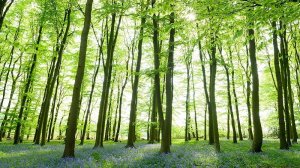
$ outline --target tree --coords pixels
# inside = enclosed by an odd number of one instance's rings
[[[142,50],[144,31],[144,26],[146,22],[146,18],[145,16],[141,16],[141,21],[139,33],[138,44],[138,50],[137,63],[134,75],[134,80],[132,93],[131,104],[130,114],[129,125],[128,139],[126,147],[134,147],[135,131],[136,119],[137,103],[138,89],[140,70],[141,66],[142,54]],[[148,0],[146,4],[142,1],[141,8],[141,12],[148,9],[149,1],[150,0]],[[145,4],[145,8],[144,6]]]
[[[249,53],[251,65],[252,79],[253,84],[252,85],[252,116],[254,132],[251,151],[254,152],[261,152],[262,142],[263,137],[262,130],[259,113],[259,80],[257,67],[256,54],[256,46],[254,33],[254,29],[250,28],[249,30],[248,28],[249,46]],[[249,25],[253,27],[253,23]]]
[[[69,36],[69,31],[71,19],[70,17],[71,13],[71,6],[69,6],[69,7],[65,12],[65,17],[64,21],[68,22],[67,23],[62,40],[59,47],[57,45],[58,55],[57,62],[55,63],[55,67],[53,67],[54,73],[53,71],[53,76],[50,76],[49,86],[46,89],[46,94],[44,102],[44,108],[42,112],[41,121],[42,126],[41,131],[42,131],[41,144],[42,146],[45,145],[47,128],[48,115],[49,111],[50,103],[53,92],[54,87],[60,71],[63,53],[64,49],[66,45],[68,34]]]
[[[118,20],[117,27],[115,27],[116,19],[116,12],[111,13],[110,33],[106,35],[108,36],[107,43],[107,55],[104,67],[104,77],[102,89],[102,93],[101,97],[99,113],[97,125],[96,138],[94,148],[103,147],[104,132],[106,115],[108,104],[108,95],[111,83],[112,69],[113,63],[113,59],[115,46],[117,39],[120,26],[122,17],[122,15],[120,15]],[[113,5],[115,5],[116,1],[113,1]]]
[[[220,53],[222,60],[223,65],[225,70],[227,82],[227,91],[228,105],[227,103],[228,109],[228,122],[229,120],[229,114],[230,116],[230,117],[233,135],[233,143],[237,143],[237,137],[236,132],[235,121],[233,113],[232,104],[231,91],[230,87],[231,89],[229,70],[228,65],[225,61],[222,55],[222,51],[220,48]],[[228,130],[227,138],[229,139],[229,132]],[[228,129],[229,131],[229,126]]]
[[[32,56],[32,62],[29,70],[27,73],[26,81],[25,86],[24,92],[21,99],[21,106],[19,111],[17,124],[14,136],[14,144],[18,144],[21,140],[20,134],[21,130],[21,122],[23,118],[23,115],[26,104],[27,103],[28,95],[29,92],[31,87],[35,69],[37,60],[37,53],[39,49],[39,45],[42,37],[43,23],[39,23],[42,24],[39,26],[38,35],[36,43],[35,51],[33,55]]]
[[[79,54],[79,58],[75,81],[73,89],[72,101],[70,109],[69,118],[68,116],[67,130],[65,143],[65,147],[63,155],[63,158],[74,157],[75,157],[74,153],[75,143],[75,136],[77,127],[77,123],[80,107],[79,108],[80,98],[81,88],[84,75],[85,63],[86,57],[86,53],[88,37],[90,27],[91,17],[92,8],[93,0],[87,0],[86,4],[84,24],[81,36],[80,50]]]
[[[279,52],[277,38],[277,34],[276,21],[274,21],[272,22],[273,34],[273,38],[274,56],[274,62],[276,78],[277,92],[277,107],[278,111],[279,129],[280,148],[281,149],[287,149],[289,148],[286,140],[285,132],[285,128],[284,113],[283,100],[282,83],[280,66],[279,61]]]
[[[232,82],[232,90],[234,98],[236,114],[238,129],[239,136],[239,140],[241,141],[243,140],[243,136],[241,127],[240,120],[239,107],[237,95],[236,91],[235,82],[235,71],[233,61],[232,55],[232,51],[230,47],[229,49],[229,54],[230,64],[232,68],[231,72]]]

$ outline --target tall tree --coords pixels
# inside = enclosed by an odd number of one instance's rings
[[[11,72],[13,73],[15,65],[16,62],[13,63],[14,56],[15,52],[15,45],[12,45],[12,47],[9,56],[9,61],[5,76],[5,79],[3,89],[2,95],[0,103],[0,111],[1,113],[2,109],[6,93],[6,88],[8,83],[10,71]],[[20,29],[22,18],[23,17],[21,17],[18,22],[18,26],[16,30],[14,35],[14,39],[13,43],[17,43],[19,36]],[[4,117],[2,124],[3,123],[4,123],[7,118],[8,117]],[[0,129],[0,134],[1,132],[1,127]],[[0,140],[1,142],[1,138],[0,136]],[[14,66],[13,67],[13,68],[10,67]],[[4,115],[7,116],[7,114]],[[18,57],[17,61],[18,59],[19,59]],[[1,133],[0,135],[1,137]]]
[[[290,117],[289,100],[289,96],[288,85],[289,75],[288,70],[289,72],[288,54],[288,50],[286,40],[286,27],[282,21],[279,21],[280,29],[279,37],[280,39],[280,56],[281,58],[279,62],[280,62],[281,70],[281,76],[283,87],[283,95],[284,99],[283,100],[284,108],[285,116],[284,114],[285,119],[286,129],[286,140],[288,145],[291,146],[291,121]]]
[[[232,67],[231,72],[232,90],[234,98],[235,106],[236,116],[238,128],[239,138],[240,142],[241,141],[243,140],[243,136],[241,126],[240,120],[239,107],[237,95],[236,91],[235,82],[235,71],[233,61],[232,55],[232,51],[230,47],[229,49],[229,54],[230,66]]]
[[[207,87],[207,83],[206,78],[207,80],[205,64],[204,55],[202,49],[201,42],[199,39],[198,43],[199,53],[201,63],[201,67],[203,80],[203,87],[205,94],[206,105],[205,109],[208,109],[208,114],[209,120],[208,118],[209,126],[209,132],[208,130],[209,136],[209,143],[210,145],[214,144],[213,129],[213,123],[211,110],[210,105],[209,92]],[[205,110],[205,141],[206,139],[206,114],[207,110]]]
[[[70,111],[67,124],[67,128],[63,158],[71,157],[75,157],[74,153],[75,143],[75,136],[77,128],[77,122],[79,114],[80,106],[79,107],[80,101],[80,97],[82,82],[83,81],[85,65],[88,36],[90,27],[91,19],[92,8],[93,0],[87,0],[86,4],[84,24],[81,36],[81,41],[80,45],[79,58],[77,70],[73,90],[72,101],[70,109]]]
[[[188,50],[187,57],[186,55],[184,59],[185,59],[186,71],[187,84],[186,89],[186,93],[185,110],[186,114],[185,123],[185,141],[187,141],[191,140],[191,122],[190,105],[190,86],[191,70],[191,65],[192,59],[191,54]]]
[[[199,140],[198,127],[197,115],[196,100],[196,95],[195,97],[196,92],[195,88],[194,75],[194,67],[192,63],[191,70],[192,85],[193,93],[193,102],[194,116],[195,128],[196,136],[195,134],[196,138],[196,142],[197,141]],[[206,125],[205,128],[206,130]],[[205,119],[206,121],[206,118]]]
[[[15,61],[13,65],[13,69],[15,69],[15,66],[18,61],[19,61],[19,65],[18,70],[16,76],[12,70],[11,73],[12,82],[11,86],[9,98],[5,111],[3,120],[1,124],[0,131],[0,141],[2,141],[2,139],[5,135],[6,131],[6,126],[8,125],[10,118],[7,117],[9,117],[9,113],[12,102],[13,97],[16,89],[16,86],[17,82],[21,75],[22,61],[23,53],[21,53],[21,54]]]
[[[109,34],[107,34],[107,55],[104,67],[104,78],[103,82],[101,99],[97,125],[96,138],[94,148],[103,147],[104,133],[105,124],[107,108],[108,106],[108,94],[110,89],[112,73],[113,61],[114,52],[115,46],[117,39],[121,21],[122,17],[122,15],[119,16],[119,20],[118,21],[117,26],[115,26],[117,14],[115,10],[111,15],[111,25]],[[116,3],[115,1],[112,2],[113,7],[115,7]]]
[[[172,111],[173,105],[173,81],[174,61],[175,40],[175,19],[174,4],[171,4],[171,10],[172,10],[169,16],[170,24],[172,26],[169,33],[169,37],[168,56],[168,60],[166,78],[166,110],[165,121],[163,124],[162,130],[162,134],[161,147],[160,152],[164,153],[168,153],[170,152],[171,138],[172,116],[173,110]]]
[[[20,141],[21,124],[22,124],[21,122],[23,118],[23,114],[26,107],[27,100],[28,98],[28,94],[30,90],[32,83],[35,70],[37,61],[37,53],[39,49],[39,45],[42,37],[43,27],[43,23],[39,23],[42,24],[39,26],[38,35],[36,42],[35,52],[33,53],[32,58],[32,62],[30,66],[28,73],[27,71],[27,76],[26,78],[24,91],[21,100],[21,106],[19,111],[17,125],[15,130],[14,139],[14,144],[18,144]]]
[[[138,89],[140,72],[142,56],[142,50],[144,31],[144,26],[146,22],[146,16],[144,15],[142,15],[141,19],[138,42],[138,53],[136,67],[134,75],[133,89],[132,91],[131,106],[130,113],[129,126],[128,139],[126,147],[134,147],[134,143],[133,145],[135,134],[136,116],[138,97]],[[150,0],[147,0],[147,2],[145,5],[143,1],[141,3],[141,12],[143,12],[148,9],[149,1]]]
[[[276,77],[277,93],[277,108],[278,112],[279,128],[280,150],[281,149],[287,149],[289,148],[286,140],[285,131],[284,111],[283,103],[283,99],[282,82],[280,65],[279,60],[279,52],[277,38],[277,30],[276,26],[277,26],[275,21],[272,22],[273,34],[273,38],[274,56],[274,64]]]
[[[62,40],[59,47],[58,52],[58,56],[56,64],[55,64],[53,76],[51,76],[51,81],[48,86],[46,95],[44,103],[44,108],[42,112],[43,113],[41,118],[42,128],[41,146],[45,145],[46,139],[47,125],[49,110],[51,99],[53,92],[53,88],[54,90],[55,83],[59,75],[60,70],[61,66],[63,53],[66,46],[67,38],[69,35],[69,31],[71,20],[71,6],[70,4],[67,10],[66,8],[65,17],[67,19],[63,20],[67,22],[67,23]]]
[[[229,70],[228,65],[225,61],[222,54],[222,50],[220,48],[220,53],[222,60],[223,66],[225,70],[226,75],[227,87],[227,97],[228,101],[227,105],[228,111],[228,116],[229,114],[231,118],[230,119],[232,128],[233,138],[233,143],[237,143],[237,138],[236,131],[235,122],[232,106],[232,102],[231,91],[230,87],[231,89]],[[229,115],[228,118],[229,120]],[[228,129],[229,131],[229,126]],[[229,138],[228,136],[227,138]]]
[[[262,142],[263,137],[262,130],[259,113],[259,80],[257,64],[256,55],[256,47],[254,29],[249,27],[248,31],[249,45],[249,53],[251,65],[252,79],[252,115],[253,123],[254,133],[251,150],[254,152],[261,152]],[[252,27],[254,23],[253,23],[249,25]]]
[[[243,70],[246,77],[246,87],[244,84],[243,87],[244,92],[246,99],[246,101],[248,116],[247,115],[248,121],[248,139],[253,140],[252,123],[251,106],[250,100],[251,94],[251,71],[249,69],[249,51],[247,45],[246,46],[246,66],[244,66],[240,57],[240,53],[236,47],[238,59],[241,66]],[[244,82],[244,77],[243,80]]]

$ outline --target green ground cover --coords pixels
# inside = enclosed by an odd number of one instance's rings
[[[28,141],[22,144],[15,146],[9,141],[0,143],[0,167],[6,168],[13,167],[100,167],[151,167],[155,168],[160,167],[233,167],[294,167],[300,167],[300,145],[296,144],[288,150],[278,150],[279,143],[278,140],[264,140],[263,149],[262,153],[256,154],[249,152],[251,142],[246,140],[234,145],[231,141],[221,140],[222,153],[215,153],[213,146],[207,145],[207,141],[197,141],[184,142],[184,140],[173,140],[172,153],[168,154],[158,154],[160,144],[147,144],[145,141],[137,142],[135,149],[128,149],[124,148],[125,142],[118,143],[106,142],[104,148],[93,150],[93,141],[88,141],[84,146],[76,146],[76,159],[61,159],[64,147],[62,141],[55,141],[50,143],[43,147],[35,145]]]

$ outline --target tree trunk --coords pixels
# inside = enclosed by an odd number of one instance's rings
[[[71,18],[70,19],[71,11],[71,7],[69,7],[66,11],[65,15],[67,18],[67,24],[64,33],[62,41],[59,47],[58,57],[57,60],[55,67],[53,76],[51,76],[52,78],[48,89],[47,90],[45,101],[45,105],[42,114],[43,112],[42,119],[42,129],[41,146],[45,145],[46,140],[47,126],[48,117],[50,104],[52,95],[56,80],[59,74],[62,60],[63,52],[64,51],[67,40],[69,30],[70,26]],[[81,81],[80,84],[78,83],[81,87]],[[82,78],[83,76],[83,75],[84,71],[82,74]],[[86,59],[82,60],[85,61],[85,60]]]
[[[262,130],[259,113],[259,80],[257,67],[256,54],[256,47],[254,34],[254,30],[252,29],[248,29],[248,37],[250,38],[249,43],[249,53],[251,65],[252,79],[253,84],[252,85],[252,115],[254,131],[254,135],[252,143],[252,152],[261,152],[262,143],[263,137]]]
[[[227,65],[224,65],[225,70],[227,78],[227,91],[228,105],[227,103],[229,113],[231,118],[229,119],[231,119],[231,123],[233,135],[233,143],[237,143],[237,138],[235,125],[235,121],[233,113],[232,104],[231,97],[230,82],[229,71]]]
[[[0,141],[2,141],[2,139],[5,135],[6,131],[6,127],[9,122],[8,113],[9,115],[10,108],[14,94],[16,89],[16,85],[17,81],[21,75],[22,61],[23,53],[21,53],[21,56],[17,58],[13,65],[13,69],[15,69],[16,62],[17,63],[20,59],[18,71],[16,76],[13,75],[13,71],[11,71],[12,85],[10,90],[10,94],[8,103],[4,113],[5,115],[1,124],[0,131]]]
[[[13,62],[14,53],[15,49],[15,47],[16,46],[12,45],[12,48],[11,48],[9,60],[7,72],[6,72],[4,84],[3,89],[2,96],[0,104],[0,111],[1,113],[2,109],[6,93],[6,89],[9,77],[9,73],[12,72],[13,72],[14,69],[11,69],[11,66]],[[14,39],[13,43],[16,43],[17,42],[19,37],[20,27],[22,19],[22,17],[21,17],[18,22],[18,27],[14,35]],[[5,67],[4,65],[3,70]],[[0,140],[1,142],[1,137]]]
[[[106,121],[106,125],[104,138],[105,141],[108,141],[110,137],[109,138],[109,134],[111,127],[111,123],[112,107],[112,102],[114,89],[114,85],[116,77],[116,73],[114,70],[113,77],[109,97],[108,112]]]
[[[150,124],[151,120],[151,113],[152,107],[151,109],[152,101],[152,96],[150,96],[149,105],[148,113],[147,128],[147,140],[149,143],[150,137],[150,130],[151,122]]]
[[[191,58],[188,58],[191,56],[187,56],[185,59],[187,80],[186,93],[185,110],[186,110],[185,127],[185,141],[189,141],[191,138],[190,134],[191,130],[190,131],[191,126],[190,121],[191,117],[190,116],[190,106],[189,108],[190,104],[190,72]]]
[[[300,58],[297,47],[297,43],[295,40],[293,46],[295,51],[296,67],[296,73],[295,71],[296,77],[296,85],[298,89],[297,88],[298,96],[298,103],[300,100],[300,84],[299,80],[300,72],[299,74],[300,64]],[[293,133],[294,137],[293,135],[293,141],[291,142],[296,143],[297,143],[298,135],[296,127],[296,124],[292,124]],[[292,121],[293,123],[295,122],[293,121]],[[292,120],[294,120],[293,118]]]
[[[206,103],[207,107],[204,107],[208,109],[208,113],[209,131],[208,130],[209,138],[209,143],[210,145],[214,144],[213,127],[213,123],[211,109],[209,95],[207,86],[206,77],[205,61],[203,55],[203,53],[200,40],[199,40],[198,44],[199,48],[199,52],[201,64],[202,71],[203,83],[205,95]],[[205,127],[206,125],[206,116],[205,118]],[[206,138],[206,133],[205,135],[205,140]],[[205,130],[206,132],[206,129]]]
[[[281,76],[283,87],[283,91],[284,101],[283,99],[284,104],[284,108],[285,116],[284,114],[285,119],[286,129],[286,135],[287,143],[290,147],[291,145],[291,128],[289,104],[288,81],[288,58],[287,46],[285,46],[284,37],[285,39],[286,33],[285,27],[282,22],[281,20],[280,22],[280,30],[282,31],[284,31],[279,34],[280,38],[280,52],[281,60],[280,58],[281,70]]]
[[[108,95],[110,87],[113,61],[114,49],[117,37],[118,37],[118,33],[122,17],[120,15],[116,31],[115,33],[115,27],[116,13],[112,13],[112,15],[111,28],[110,33],[108,38],[108,33],[107,36],[108,40],[107,43],[108,44],[107,51],[107,56],[104,68],[104,79],[102,89],[102,93],[101,97],[99,113],[97,125],[96,138],[94,148],[103,147],[104,132],[106,116],[108,101]]]
[[[55,115],[54,117],[55,113],[54,115],[55,110],[57,97],[59,82],[59,77],[57,77],[56,82],[56,86],[53,99],[51,110],[51,114],[50,123],[48,130],[48,135],[47,142],[50,142],[51,138],[51,135],[53,134],[52,132],[54,125],[53,121],[54,122]]]
[[[255,135],[253,135],[252,126],[252,120],[251,105],[250,101],[251,93],[251,79],[252,73],[249,69],[249,62],[250,56],[248,56],[247,59],[246,71],[245,71],[247,76],[246,91],[246,101],[248,113],[248,127],[249,139],[252,140],[253,140],[253,136]],[[247,53],[249,53],[248,50],[247,48]]]
[[[239,139],[241,141],[243,140],[243,136],[241,128],[240,120],[238,104],[238,100],[236,92],[235,83],[235,74],[234,65],[232,59],[232,54],[231,49],[229,49],[230,57],[230,63],[232,67],[231,75],[232,79],[232,89],[234,90],[232,90],[234,98],[235,105],[236,115],[238,127]]]
[[[36,43],[35,52],[32,56],[32,62],[31,66],[27,75],[24,92],[22,96],[20,111],[19,112],[17,124],[14,137],[14,144],[18,144],[20,141],[21,123],[28,96],[29,91],[32,84],[32,79],[34,74],[33,74],[35,70],[37,58],[37,53],[39,49],[39,44],[41,40],[43,26],[41,24],[39,28],[38,37]]]
[[[117,101],[115,111],[114,120],[112,132],[112,136],[113,140],[115,140],[116,130],[117,125],[117,121],[118,117],[117,119],[119,106],[120,98],[120,84],[118,84],[118,88]]]
[[[52,129],[51,134],[51,138],[49,139],[53,140],[54,136],[55,128],[57,120],[59,110],[63,100],[63,90],[61,85],[60,89],[59,98],[58,97],[58,102],[55,109],[56,111],[54,120]],[[59,76],[57,79],[57,85],[59,85]]]
[[[118,121],[117,128],[114,140],[114,142],[118,142],[119,140],[120,129],[121,123],[122,106],[123,98],[124,91],[126,87],[128,79],[128,65],[126,71],[127,72],[125,78],[124,82],[122,86],[120,95],[119,100],[118,117]]]
[[[286,35],[286,27],[284,24],[284,31],[285,29],[283,36],[284,34],[283,39],[285,51],[285,55],[284,60],[285,58],[286,76],[287,80],[288,98],[288,103],[290,114],[290,119],[291,125],[290,123],[291,128],[291,132],[290,130],[292,140],[293,143],[297,143],[297,137],[298,139],[296,125],[295,121],[294,110],[294,97],[291,84],[290,66],[288,57],[289,51],[288,47],[289,47]]]
[[[157,125],[158,127],[157,118],[157,109],[155,93],[155,89],[153,85],[154,85],[153,82],[151,82],[153,87],[152,90],[152,103],[151,116],[150,133],[150,138],[148,143],[150,144],[154,144],[156,140],[157,142],[158,140],[157,136],[158,134],[158,129]]]
[[[282,85],[281,72],[279,60],[280,59],[279,54],[278,44],[277,39],[277,33],[276,22],[274,21],[272,22],[273,34],[273,38],[274,56],[274,64],[276,77],[277,93],[277,107],[278,111],[279,129],[280,148],[281,149],[287,149],[289,148],[286,140],[285,131],[284,111],[283,104],[283,98]]]
[[[170,153],[171,139],[172,116],[173,96],[173,79],[174,59],[175,39],[175,26],[174,28],[175,20],[175,13],[173,10],[169,16],[170,21],[170,25],[172,25],[172,27],[170,30],[169,35],[168,58],[168,63],[167,65],[168,69],[166,73],[166,111],[165,120],[163,124],[162,131],[161,149],[160,150],[161,153]],[[174,4],[171,4],[172,11],[174,7]]]
[[[134,78],[133,88],[132,93],[131,106],[130,113],[129,126],[128,139],[126,147],[134,147],[134,143],[133,145],[135,133],[136,119],[137,104],[138,98],[138,93],[139,77],[141,65],[142,55],[142,50],[144,31],[144,26],[146,22],[146,17],[142,17],[141,20],[138,44],[138,53],[137,62]],[[142,10],[141,8],[142,12],[144,7],[143,4],[141,6]],[[146,4],[146,9],[148,8],[148,4]],[[128,67],[128,63],[127,61],[127,65]]]
[[[230,112],[229,107],[227,110],[227,136],[226,137],[228,141],[230,138]],[[228,107],[228,103],[227,106]]]
[[[193,96],[193,104],[194,114],[195,130],[196,136],[195,134],[196,140],[197,141],[199,140],[198,129],[197,115],[196,102],[196,95],[195,97],[196,92],[195,88],[194,75],[194,69],[193,64],[191,68],[192,72],[191,71],[192,75],[192,80]],[[206,127],[205,128],[206,130]]]
[[[87,0],[86,4],[84,24],[81,36],[81,41],[80,45],[79,58],[75,81],[73,90],[72,101],[69,115],[67,125],[66,137],[65,142],[65,147],[64,152],[62,157],[65,158],[71,157],[75,157],[74,153],[75,143],[75,136],[77,128],[77,122],[80,109],[80,96],[82,83],[84,75],[85,64],[86,56],[87,45],[89,29],[90,29],[91,15],[93,0]]]

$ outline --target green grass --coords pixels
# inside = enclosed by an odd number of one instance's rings
[[[278,140],[264,140],[262,153],[257,154],[249,152],[251,142],[247,141],[238,142],[238,144],[234,144],[230,141],[225,140],[221,140],[221,146],[222,152],[218,154],[214,152],[213,146],[208,145],[206,141],[195,141],[185,142],[182,140],[174,140],[171,150],[172,154],[158,154],[160,144],[147,144],[145,141],[137,142],[135,149],[124,149],[125,143],[116,143],[108,142],[104,144],[104,148],[93,150],[93,141],[88,141],[84,146],[76,146],[76,159],[61,159],[64,147],[63,143],[55,140],[43,147],[27,142],[14,146],[11,141],[0,142],[0,168],[15,167],[101,167],[151,167],[155,168],[160,167],[222,167],[226,168],[237,167],[286,167],[300,167],[300,145],[296,144],[288,150],[278,150],[279,145]]]

